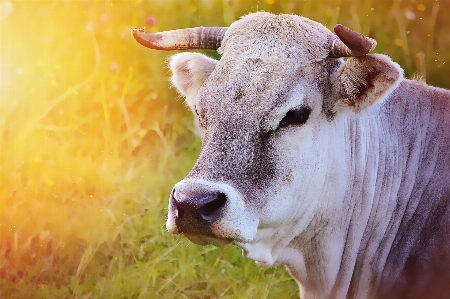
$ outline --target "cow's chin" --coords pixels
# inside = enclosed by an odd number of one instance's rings
[[[224,247],[231,244],[234,240],[229,239],[212,236],[189,234],[184,233],[185,236],[192,242],[198,245],[202,245],[203,246],[211,244],[216,246],[219,247]]]

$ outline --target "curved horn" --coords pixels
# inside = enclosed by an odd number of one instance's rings
[[[367,37],[362,34],[355,32],[348,28],[340,24],[338,24],[334,27],[334,31],[338,37],[333,40],[330,52],[330,57],[336,58],[343,57],[353,57],[366,55],[370,52],[375,48],[377,43],[374,39]]]
[[[226,27],[197,27],[195,28],[190,28],[167,31],[155,33],[148,33],[144,32],[144,29],[132,29],[132,35],[140,44],[151,49],[164,50],[204,49],[208,49],[217,50],[220,46],[223,38],[228,28]]]

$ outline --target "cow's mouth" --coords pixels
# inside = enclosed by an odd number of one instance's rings
[[[234,240],[226,238],[222,238],[215,236],[201,235],[193,234],[183,233],[190,241],[198,245],[202,245],[203,246],[211,244],[216,246],[219,247],[224,247],[231,244]]]

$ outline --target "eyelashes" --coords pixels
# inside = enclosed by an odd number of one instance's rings
[[[311,112],[311,108],[307,107],[299,107],[301,108],[291,110],[286,113],[286,114],[280,122],[278,126],[278,128],[283,128],[294,125],[300,126],[306,123],[309,117]]]

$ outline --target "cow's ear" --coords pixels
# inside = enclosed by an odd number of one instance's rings
[[[355,111],[358,111],[383,100],[399,85],[403,77],[403,71],[398,64],[392,61],[388,56],[379,54],[374,54],[351,58],[344,62],[339,71],[338,76],[338,83],[337,100],[335,104],[334,111],[344,107],[350,108]]]
[[[170,68],[172,72],[172,84],[176,87],[180,94],[186,97],[186,103],[195,113],[195,100],[200,87],[213,71],[218,61],[199,53],[180,53],[171,57],[170,62]]]

